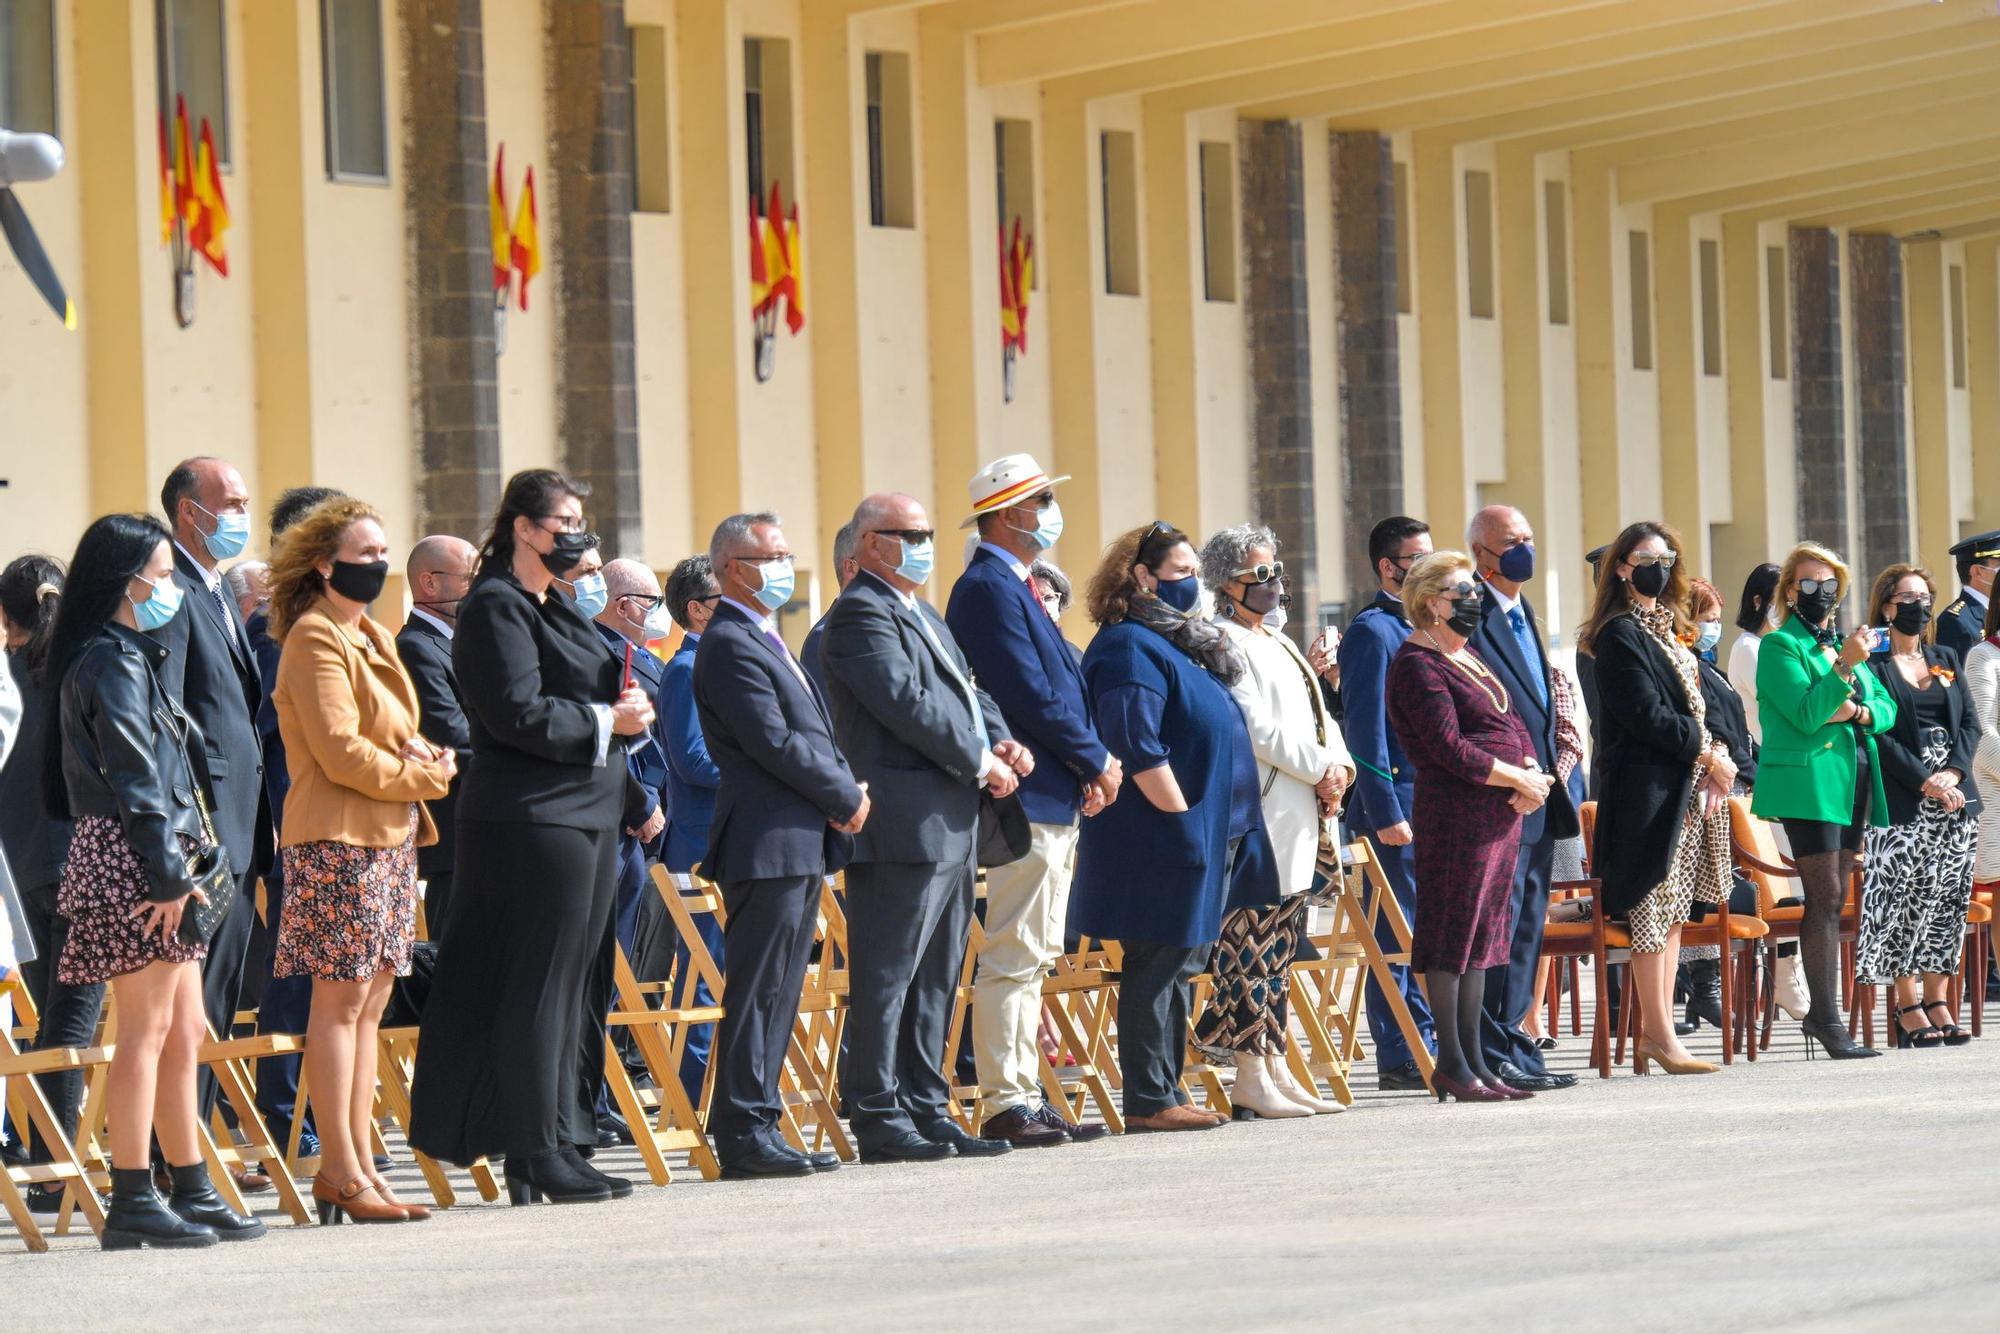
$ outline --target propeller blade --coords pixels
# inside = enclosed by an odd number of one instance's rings
[[[76,313],[35,232],[13,191],[0,186],[0,226],[23,270],[57,315],[62,318],[65,329],[73,330],[76,326]]]

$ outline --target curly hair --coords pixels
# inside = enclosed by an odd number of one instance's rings
[[[348,529],[362,520],[382,521],[379,512],[365,501],[342,497],[322,503],[295,521],[280,537],[272,556],[267,578],[269,591],[268,631],[274,641],[282,643],[292,625],[324,595],[326,582],[317,569],[320,562],[336,559]]]
[[[1141,563],[1151,569],[1179,544],[1193,545],[1187,534],[1162,519],[1122,534],[1106,547],[1103,560],[1086,587],[1085,599],[1087,613],[1094,625],[1105,626],[1122,621],[1128,613],[1131,601],[1139,586],[1131,571]]]

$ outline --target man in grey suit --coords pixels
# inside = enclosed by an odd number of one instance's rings
[[[888,815],[859,832],[846,876],[850,983],[849,1049],[843,1084],[862,1161],[917,1161],[1007,1153],[1010,1144],[968,1136],[950,1116],[950,1084],[944,1068],[948,1025],[972,916],[981,792],[1008,799],[1033,760],[1010,735],[995,703],[977,686],[945,620],[915,596],[930,575],[935,537],[922,505],[907,495],[880,494],[864,499],[853,518],[859,573],[828,613],[821,650],[837,737],[853,768]]]
[[[711,1055],[716,1077],[709,1126],[725,1179],[804,1176],[839,1165],[833,1153],[803,1155],[785,1144],[778,1129],[782,1106],[779,1080],[801,995],[824,878],[844,867],[870,811],[870,796],[847,765],[820,696],[778,633],[775,616],[791,597],[795,580],[793,559],[776,514],[756,513],[725,518],[710,540],[710,560],[722,596],[695,652],[692,682],[699,724],[720,780],[700,873],[720,887],[727,911],[724,1010]]]

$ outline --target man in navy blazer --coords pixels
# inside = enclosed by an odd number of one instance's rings
[[[1469,552],[1488,591],[1471,645],[1507,689],[1512,705],[1534,741],[1537,762],[1546,773],[1555,774],[1555,716],[1550,664],[1535,611],[1523,596],[1523,585],[1534,575],[1534,533],[1525,515],[1510,506],[1489,506],[1476,513],[1468,529]],[[1524,818],[1514,886],[1515,920],[1509,959],[1504,967],[1488,969],[1482,1043],[1487,1064],[1508,1085],[1532,1092],[1572,1087],[1577,1077],[1547,1071],[1538,1047],[1518,1026],[1534,1001],[1534,980],[1540,957],[1555,844],[1580,832],[1578,812],[1567,788],[1557,785],[1543,808]]]
[[[1098,1138],[1107,1132],[1101,1124],[1073,1124],[1047,1104],[1041,1089],[1039,1033],[1043,977],[1063,949],[1071,871],[1081,814],[1094,814],[1117,795],[1123,771],[1095,731],[1093,712],[1076,659],[1029,583],[1032,560],[1052,547],[1063,522],[1053,488],[1064,478],[1049,478],[1029,455],[1014,455],[990,463],[969,484],[980,543],[950,595],[946,619],[976,678],[995,701],[1034,761],[1018,792],[1033,835],[1026,857],[987,871],[986,943],[978,959],[971,1027],[982,1098],[982,1135],[1030,1148]]]
[[[1413,562],[1433,549],[1429,525],[1400,514],[1379,521],[1370,532],[1369,553],[1380,586],[1374,600],[1354,618],[1338,646],[1343,735],[1356,762],[1357,776],[1347,799],[1346,824],[1368,841],[1407,920],[1413,924],[1417,908],[1411,817],[1415,799],[1415,767],[1408,762],[1386,712],[1386,682],[1389,666],[1412,632],[1399,590]],[[1423,1090],[1428,1088],[1391,1005],[1371,972],[1365,987],[1366,1008],[1377,1060],[1378,1086],[1385,1090]],[[1435,1022],[1416,974],[1405,965],[1389,965],[1393,980],[1427,1047],[1435,1053]],[[1399,946],[1387,924],[1378,927],[1378,944],[1392,952]]]
[[[661,861],[682,889],[689,888],[688,877],[706,849],[721,774],[710,755],[697,713],[692,678],[697,646],[722,596],[706,553],[683,559],[668,575],[664,597],[671,616],[683,631],[682,641],[663,667],[657,711],[667,762],[667,824]],[[714,1024],[691,1025],[679,1074],[691,1100],[698,1103],[709,1060]],[[703,913],[695,921],[707,950],[719,968],[727,968],[723,932],[713,914]],[[674,950],[675,976],[685,976],[690,966],[689,943],[677,937]],[[706,979],[697,979],[690,1003],[698,1007],[711,1007],[717,1003]]]
[[[804,1155],[786,1146],[777,1128],[782,1106],[779,1082],[814,937],[815,912],[824,878],[845,866],[869,813],[869,795],[853,776],[837,741],[823,700],[778,633],[775,614],[791,597],[796,570],[777,515],[768,512],[732,515],[715,530],[708,553],[721,591],[719,605],[696,649],[693,676],[697,713],[721,782],[700,873],[719,886],[727,910],[728,990],[712,1058],[717,1068],[709,1125],[725,1177],[741,1179],[804,1175],[838,1166],[834,1154]]]

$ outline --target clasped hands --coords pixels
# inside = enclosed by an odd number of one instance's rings
[[[457,774],[456,752],[449,748],[436,746],[421,735],[415,735],[404,743],[397,753],[399,758],[408,762],[437,767],[446,781],[450,782]]]
[[[1086,817],[1095,816],[1116,800],[1123,778],[1122,763],[1114,756],[1107,755],[1104,771],[1084,784],[1082,808],[1082,814]]]
[[[1534,813],[1544,804],[1554,783],[1554,776],[1537,768],[1515,768],[1511,770],[1509,785],[1515,790],[1509,801],[1510,808],[1522,816]]]
[[[1034,766],[1033,756],[1022,743],[1014,740],[1006,740],[994,744],[991,752],[997,762],[989,769],[983,781],[987,794],[997,798],[1003,798],[1015,792],[1020,780],[1032,773]]]
[[[1961,786],[1961,776],[1956,770],[1944,769],[1931,775],[1922,785],[1920,791],[1925,798],[1938,802],[1948,814],[1963,810],[1967,800]]]

